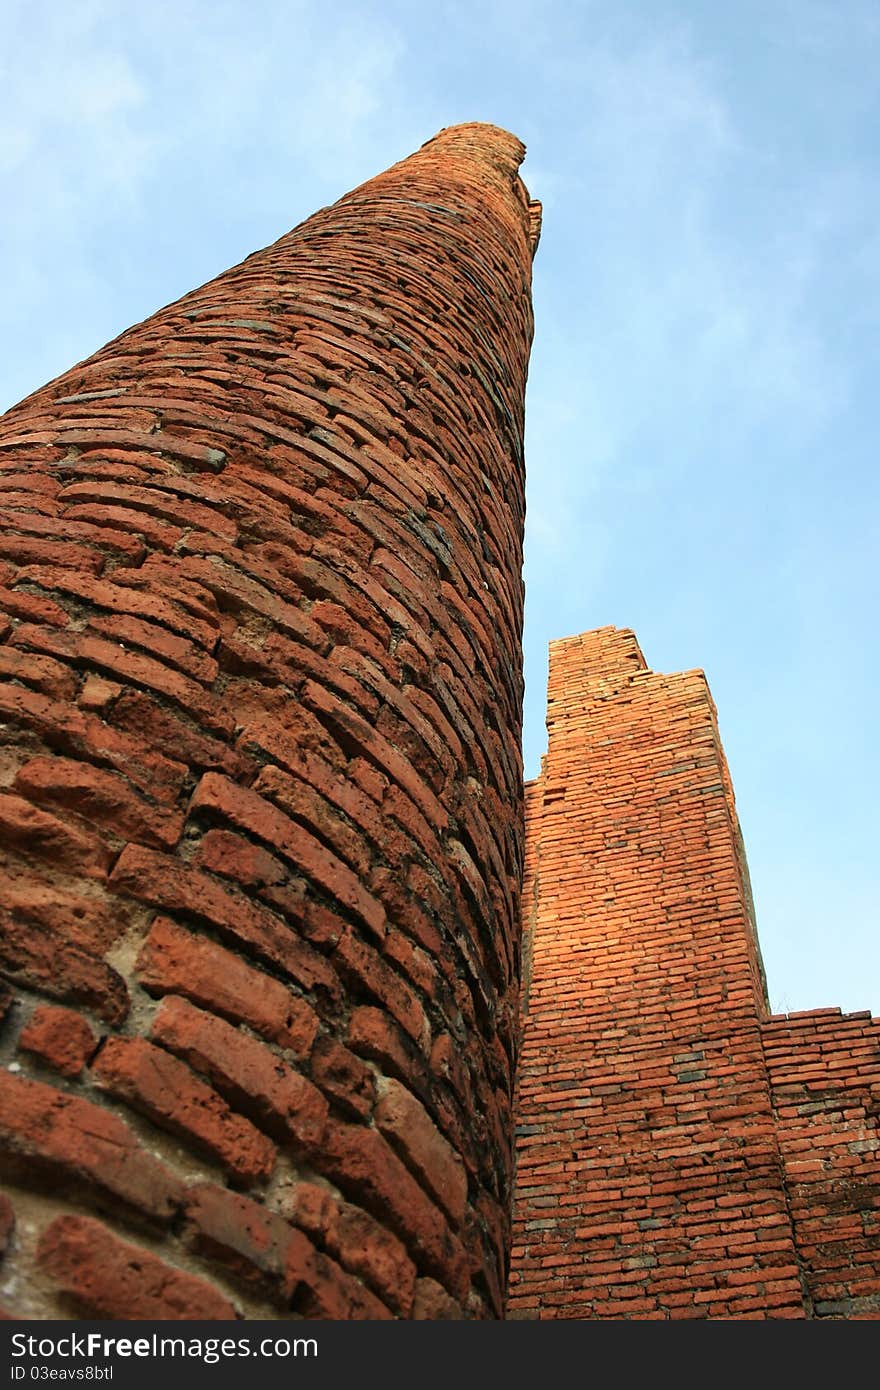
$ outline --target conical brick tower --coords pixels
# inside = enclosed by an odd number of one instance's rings
[[[539,216],[516,172],[524,151],[515,137],[488,125],[457,126],[246,261],[137,326],[9,412],[0,423],[2,633],[0,639],[3,1045],[0,1099],[2,1302],[15,1317],[498,1317],[508,1257],[522,800],[520,759],[524,388],[532,325],[529,284]]]

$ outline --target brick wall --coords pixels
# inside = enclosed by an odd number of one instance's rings
[[[840,1009],[822,1009],[769,1018],[761,1029],[794,1232],[809,1307],[815,1317],[880,1317],[880,1020],[865,1012],[842,1016]]]
[[[877,1021],[826,1013],[770,1020],[738,821],[711,696],[700,671],[663,675],[648,671],[633,633],[608,628],[551,644],[548,715],[549,747],[539,779],[527,789],[527,878],[523,901],[525,988],[517,1121],[518,1171],[508,1317],[585,1318],[780,1317],[880,1315],[880,1172],[877,1122],[880,1070]]]
[[[1,422],[0,661],[3,1021],[0,1126],[3,1302],[16,1316],[233,1317],[297,1314],[350,1318],[499,1316],[506,1271],[522,846],[520,761],[524,385],[531,334],[530,267],[540,218],[517,175],[523,147],[493,126],[456,127],[238,266],[128,332],[8,413]]]

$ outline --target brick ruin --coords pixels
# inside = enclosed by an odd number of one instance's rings
[[[740,830],[711,694],[700,670],[664,676],[648,669],[633,633],[607,628],[551,644],[548,718],[549,746],[540,777],[528,787],[526,879],[523,896],[525,983],[517,1113],[518,1155],[513,1254],[508,1317],[639,1318],[880,1318],[880,1019],[828,1009],[770,1017]]]
[[[9,1317],[201,1318],[880,1317],[880,1023],[833,1011],[769,1018],[733,798],[704,677],[648,672],[632,634],[606,629],[552,645],[548,756],[524,800],[520,746],[522,695],[523,400],[532,327],[530,279],[541,216],[517,174],[524,148],[504,130],[456,126],[217,279],[156,314],[15,407],[0,422],[0,871],[0,1175],[0,1301]]]

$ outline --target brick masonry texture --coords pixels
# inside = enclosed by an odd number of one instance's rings
[[[548,717],[549,747],[539,778],[526,788],[526,871],[523,895],[523,1033],[516,1114],[518,1159],[508,1318],[880,1318],[880,1020],[830,1009],[769,1018],[742,843],[712,698],[699,670],[668,676],[649,671],[632,632],[607,628],[551,644]]]
[[[0,1110],[2,1302],[16,1317],[500,1317],[508,1261],[523,845],[521,731],[522,675],[523,399],[532,328],[530,276],[541,216],[517,175],[523,146],[492,125],[456,126],[262,251],[129,331],[10,411],[0,423],[0,823],[4,1000]]]
[[[541,219],[519,178],[520,142],[490,125],[455,127],[248,260],[137,326],[5,415],[0,429],[0,1307],[12,1317],[435,1319],[486,1318],[880,1318],[880,1020],[830,1009],[770,1018],[742,843],[711,696],[701,672],[652,673],[631,632],[605,628],[551,645],[548,752],[539,778],[522,789],[523,397],[532,329],[529,277]]]

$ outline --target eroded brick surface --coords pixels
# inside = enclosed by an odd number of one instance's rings
[[[514,1063],[522,836],[520,761],[524,385],[532,329],[530,278],[538,215],[516,173],[524,150],[509,133],[476,124],[454,128],[256,255],[138,325],[10,411],[0,423],[0,670],[1,970],[21,999],[3,1033],[0,1131],[14,1185],[38,1191],[46,1226],[37,1263],[55,1282],[13,1282],[31,1316],[69,1307],[108,1316],[227,1316],[226,1280],[245,1290],[245,1307],[324,1317],[410,1316],[419,1279],[423,1307],[478,1307],[505,1272],[484,1214],[510,1199],[511,1137],[493,1121],[471,1124],[470,1095],[493,1117],[509,1109]],[[333,1193],[335,1214],[314,1244],[278,1194],[306,1161]],[[146,1220],[152,1231],[177,1219],[160,1252],[132,1253],[125,1241]],[[440,1037],[460,1050],[456,1074],[429,1062]],[[57,1218],[52,1187],[83,1214]]]

